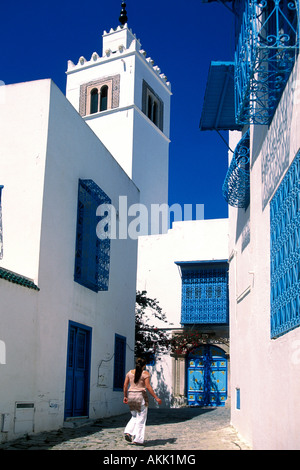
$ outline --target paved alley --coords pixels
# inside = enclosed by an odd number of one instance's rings
[[[117,451],[135,450],[160,451],[178,451],[215,450],[250,450],[249,446],[241,440],[234,428],[230,424],[230,407],[218,408],[183,408],[166,410],[162,409],[149,409],[146,431],[145,445],[140,447],[133,446],[124,440],[123,431],[126,424],[130,418],[130,414],[126,413],[116,417],[102,419],[80,426],[75,426],[71,428],[64,428],[57,431],[38,434],[0,445],[0,450],[94,450]]]

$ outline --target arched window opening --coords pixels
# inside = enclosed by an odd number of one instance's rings
[[[142,111],[152,123],[156,126],[163,132],[163,113],[164,103],[149,85],[143,80],[142,101]]]
[[[148,106],[147,110],[148,112],[147,114],[148,118],[152,120],[152,98],[149,94],[148,99]]]
[[[93,114],[98,112],[98,90],[97,88],[93,88],[91,92],[90,109],[90,113]]]
[[[155,125],[157,125],[158,121],[158,106],[156,102],[154,100],[153,107],[153,115],[152,120]]]
[[[105,85],[101,88],[100,95],[100,111],[104,111],[107,110],[108,100],[108,87],[109,86]]]

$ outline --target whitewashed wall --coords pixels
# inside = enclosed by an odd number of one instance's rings
[[[119,194],[128,195],[128,205],[139,202],[139,191],[53,82],[48,80],[7,86],[5,107],[1,110],[6,119],[0,119],[1,145],[0,172],[7,196],[2,199],[3,209],[4,254],[1,266],[33,279],[40,288],[38,293],[0,279],[0,340],[6,344],[6,364],[1,366],[0,415],[8,415],[8,432],[0,433],[0,439],[13,438],[13,427],[15,400],[34,402],[34,431],[54,429],[63,425],[68,325],[70,319],[92,328],[92,349],[90,391],[90,419],[126,412],[122,392],[113,392],[114,334],[119,334],[127,338],[126,369],[133,367],[134,332],[137,244],[136,240],[112,240],[109,291],[96,293],[74,282],[74,271],[78,186],[78,178],[93,179],[118,207]]]
[[[43,189],[47,142],[47,129],[49,114],[50,83],[47,79],[38,83],[32,82],[5,86],[5,99],[0,105],[1,118],[0,125],[0,148],[1,180],[4,187],[2,194],[2,206],[4,249],[4,257],[1,265],[9,266],[12,271],[19,272],[37,282],[38,278],[39,256],[38,246],[40,241]]]
[[[276,339],[270,339],[270,217],[269,202],[300,147],[300,124],[299,81],[300,65],[299,61],[288,83],[269,129],[265,126],[251,126],[251,202],[247,211],[230,208],[230,315],[232,406],[232,422],[242,436],[257,449],[300,449],[299,433],[300,413],[299,395],[300,385],[300,364],[299,357],[300,329],[298,328]],[[240,388],[240,410],[236,409],[236,388]]]

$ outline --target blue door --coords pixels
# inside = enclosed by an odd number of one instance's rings
[[[65,418],[83,416],[88,416],[89,390],[90,362],[91,340],[91,329],[73,322],[70,322],[69,327],[66,381],[65,404]]]
[[[205,345],[194,350],[187,356],[187,401],[189,406],[224,406],[227,398],[227,360],[225,352],[221,349],[215,346]]]

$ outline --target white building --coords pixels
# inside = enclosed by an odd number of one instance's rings
[[[81,57],[76,67],[69,62],[67,74],[67,97],[63,96],[51,79],[5,86],[5,98],[0,105],[0,191],[1,195],[0,228],[0,289],[1,293],[0,356],[1,379],[0,400],[0,442],[27,433],[60,428],[67,420],[84,417],[95,418],[125,413],[122,389],[126,371],[133,366],[137,251],[137,239],[128,237],[126,232],[130,218],[137,215],[129,209],[141,202],[148,208],[153,204],[167,203],[168,159],[170,107],[170,86],[165,77],[141,49],[139,42],[125,24],[103,35],[103,54],[94,54],[89,62]],[[95,211],[102,204],[108,204],[115,209],[118,236],[111,239],[100,239],[96,230],[108,216]]]
[[[76,66],[69,60],[67,74],[67,88],[66,95],[69,100],[140,190],[142,203],[150,210],[152,204],[168,204],[168,184],[171,86],[160,69],[141,47],[140,42],[126,24],[103,34],[103,56],[93,53],[90,60],[81,57]]]
[[[108,198],[116,205],[120,194],[126,194],[131,205],[139,201],[139,191],[107,150],[58,89],[51,80],[40,81],[6,86],[6,101],[1,110],[0,139],[1,176],[4,186],[2,193],[2,213],[3,253],[0,270],[1,308],[1,339],[6,345],[6,362],[1,367],[1,386],[0,397],[2,421],[1,438],[10,438],[20,433],[53,429],[62,426],[65,419],[78,416],[99,417],[122,412],[122,369],[130,366],[133,360],[136,263],[136,240],[99,240],[96,236],[96,215],[91,229],[88,225],[89,206],[96,207]],[[16,106],[21,103],[19,113],[15,113]]]
[[[147,285],[147,296],[153,296],[166,305],[166,311],[171,325],[175,313],[177,329],[181,329],[181,278],[174,261],[208,261],[222,260],[223,266],[227,266],[228,254],[226,221],[206,222],[180,225],[181,230],[172,230],[166,233],[166,224],[159,225],[155,216],[161,207],[163,215],[168,202],[168,164],[170,136],[170,109],[171,87],[165,76],[141,47],[140,42],[126,24],[103,34],[103,56],[93,53],[89,61],[82,56],[76,65],[70,61],[67,72],[67,97],[86,122],[105,145],[140,190],[140,202],[148,211],[148,227],[142,229],[138,243],[138,278],[137,289],[141,290],[143,285]],[[187,372],[180,365],[181,376],[170,374],[171,358],[160,364],[167,381],[166,388],[171,387],[169,392],[165,394],[165,405],[187,400],[187,391],[184,384]],[[166,280],[170,269],[174,282],[171,289],[162,292],[161,287]],[[220,329],[226,331],[225,337],[228,341],[228,315]],[[149,267],[154,261],[153,278],[149,277]],[[180,383],[180,392],[170,385],[170,383]],[[161,252],[161,245],[166,246],[170,245],[170,251]],[[176,298],[176,314],[171,307]],[[200,242],[197,237],[200,232],[204,240]],[[221,354],[227,354],[228,347]],[[226,397],[228,387],[226,379]],[[182,364],[186,359],[181,357]],[[178,256],[182,251],[182,259]],[[153,371],[157,378],[158,373]],[[191,320],[189,324],[196,323]]]
[[[125,409],[121,399],[125,371],[134,365],[134,314],[137,268],[137,244],[139,257],[137,288],[158,299],[168,317],[170,334],[196,330],[202,335],[198,345],[184,354],[159,359],[153,370],[155,387],[158,393],[163,389],[165,406],[186,403],[196,405],[224,405],[230,393],[229,387],[227,267],[228,255],[228,220],[179,222],[166,233],[149,218],[145,237],[129,237],[127,231],[130,220],[143,205],[149,217],[158,205],[167,204],[171,89],[166,77],[141,48],[141,44],[125,23],[103,35],[103,54],[94,53],[89,61],[80,56],[77,66],[68,61],[66,98],[50,79],[6,86],[0,110],[5,119],[0,119],[0,286],[1,296],[0,361],[1,373],[0,412],[1,418],[0,441],[27,433],[56,429],[76,418],[95,418],[122,413]],[[96,211],[103,203],[114,208],[116,237],[100,239],[97,228],[106,224],[107,214]],[[205,384],[200,376],[210,374],[210,396],[202,394]]]
[[[202,129],[231,130],[229,144],[234,153],[229,152],[230,164],[223,188],[225,196],[230,205],[229,218],[230,241],[229,246],[230,337],[232,413],[232,423],[255,450],[300,450],[300,407],[299,402],[300,380],[300,328],[299,249],[300,127],[299,78],[300,70],[299,53],[299,2],[257,2],[236,1],[226,3],[236,15],[236,42],[235,61],[231,63],[211,63],[202,116]],[[214,95],[210,92],[214,83]],[[225,91],[226,99],[222,100]]]

